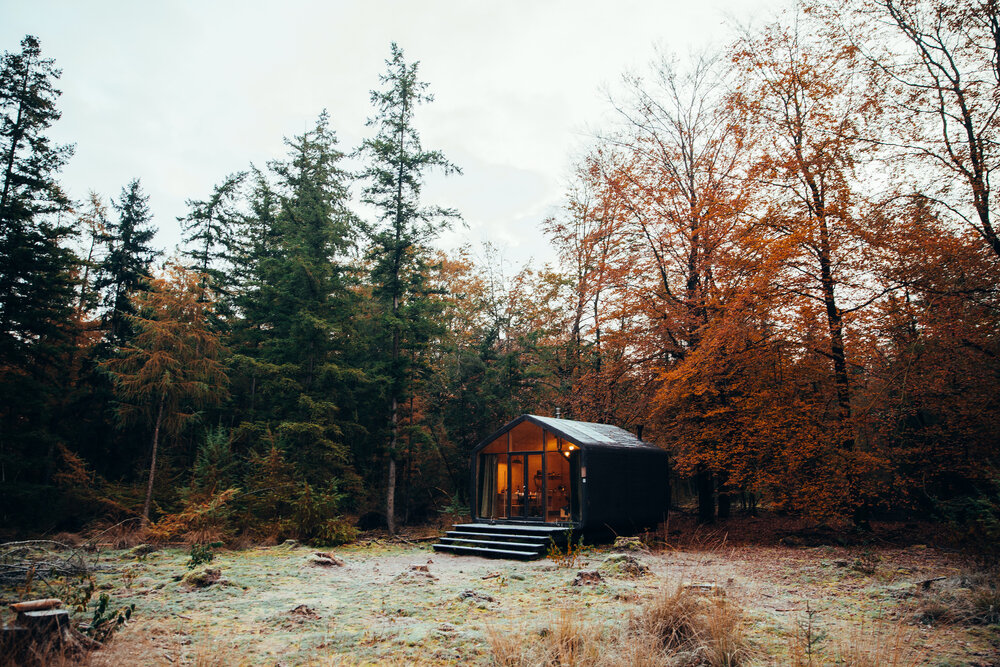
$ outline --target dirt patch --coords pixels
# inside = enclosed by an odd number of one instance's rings
[[[302,604],[292,609],[289,613],[290,616],[298,618],[302,618],[316,620],[321,618],[319,614],[309,606]]]
[[[599,584],[603,582],[603,576],[596,570],[592,570],[590,571],[581,571],[577,572],[576,576],[571,585],[574,586],[586,586]]]
[[[320,567],[344,567],[344,562],[331,552],[317,552],[307,557],[307,563],[310,565]]]
[[[393,579],[394,583],[401,584],[418,584],[433,583],[439,579],[430,572],[428,565],[420,564],[411,564],[408,569],[400,573]]]

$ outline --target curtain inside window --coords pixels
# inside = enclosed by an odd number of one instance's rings
[[[494,507],[497,491],[497,470],[498,454],[480,454],[479,483],[479,518],[494,518]]]

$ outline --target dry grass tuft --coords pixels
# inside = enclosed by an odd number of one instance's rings
[[[99,521],[92,525],[88,531],[87,543],[99,546],[105,546],[115,549],[126,549],[148,542],[148,531],[142,528],[138,518],[127,519],[127,520],[112,524],[106,521]]]
[[[662,592],[633,619],[633,625],[639,634],[655,638],[664,649],[671,653],[683,653],[699,659],[700,663],[714,667],[734,667],[745,664],[754,656],[745,633],[745,620],[743,611],[718,592],[706,595],[679,585],[673,592]]]
[[[928,624],[948,624],[967,625],[1000,623],[1000,575],[991,571],[971,571],[935,584],[919,592],[915,599],[915,609],[914,620],[919,623]]]
[[[836,664],[846,667],[914,667],[925,664],[926,655],[913,648],[915,636],[912,630],[899,623],[890,627],[880,620],[867,628],[862,624],[851,632],[849,639],[841,643],[837,650]]]
[[[844,635],[843,631],[833,637],[821,628],[815,617],[816,612],[809,612],[807,622],[799,621],[797,629],[793,636],[789,664],[793,667],[819,667],[823,665],[834,664],[844,667],[915,667],[926,664],[927,655],[918,647],[919,639],[917,631],[902,620],[890,625],[882,617],[871,623],[861,622]]]
[[[533,640],[525,641],[526,632],[506,634],[490,627],[488,637],[495,663],[506,667],[525,667],[529,665],[570,665],[583,667],[666,666],[683,664],[710,667],[738,667],[749,663],[754,653],[744,631],[745,623],[743,611],[720,594],[704,595],[679,585],[672,591],[662,592],[644,606],[625,624],[610,627],[595,623],[582,623],[575,612],[563,609],[555,621],[535,634]]]
[[[491,627],[486,631],[495,663],[503,667],[527,667],[537,665],[567,666],[600,665],[609,664],[601,660],[602,649],[606,650],[599,638],[600,628],[582,623],[576,614],[568,610],[561,610],[555,620],[534,633],[528,633],[530,638],[519,632],[504,634]]]

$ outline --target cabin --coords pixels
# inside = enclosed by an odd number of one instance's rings
[[[668,453],[617,426],[525,414],[513,420],[481,442],[471,454],[470,504],[472,523],[457,525],[433,548],[438,551],[510,558],[535,558],[545,555],[552,542],[563,545],[571,534],[574,542],[581,536],[591,542],[652,527],[664,520],[670,503]]]

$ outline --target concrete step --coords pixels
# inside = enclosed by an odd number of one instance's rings
[[[545,536],[525,535],[506,533],[476,532],[470,531],[459,531],[453,530],[446,533],[447,537],[464,538],[477,538],[494,539],[504,541],[523,541],[531,543],[540,542],[548,543],[549,538]]]
[[[524,560],[538,559],[541,555],[536,552],[507,549],[499,549],[468,546],[464,546],[441,544],[433,544],[433,549],[438,552],[448,552],[463,555],[471,555],[495,558],[500,558]]]
[[[536,544],[506,542],[489,540],[461,539],[460,538],[446,537],[441,539],[440,543],[450,546],[471,546],[490,549],[508,549],[516,551],[530,551],[534,553],[544,553],[547,549],[548,543],[534,543]]]
[[[472,523],[468,524],[454,524],[453,529],[461,531],[484,532],[505,532],[514,534],[537,535],[544,535],[565,534],[569,532],[570,528],[563,526],[553,526],[509,523],[497,524]]]
[[[536,559],[544,556],[552,542],[565,546],[570,531],[569,527],[510,523],[497,524],[475,523],[468,524],[455,524],[439,542],[433,545],[434,550],[466,555],[476,555],[495,558],[528,559]]]

